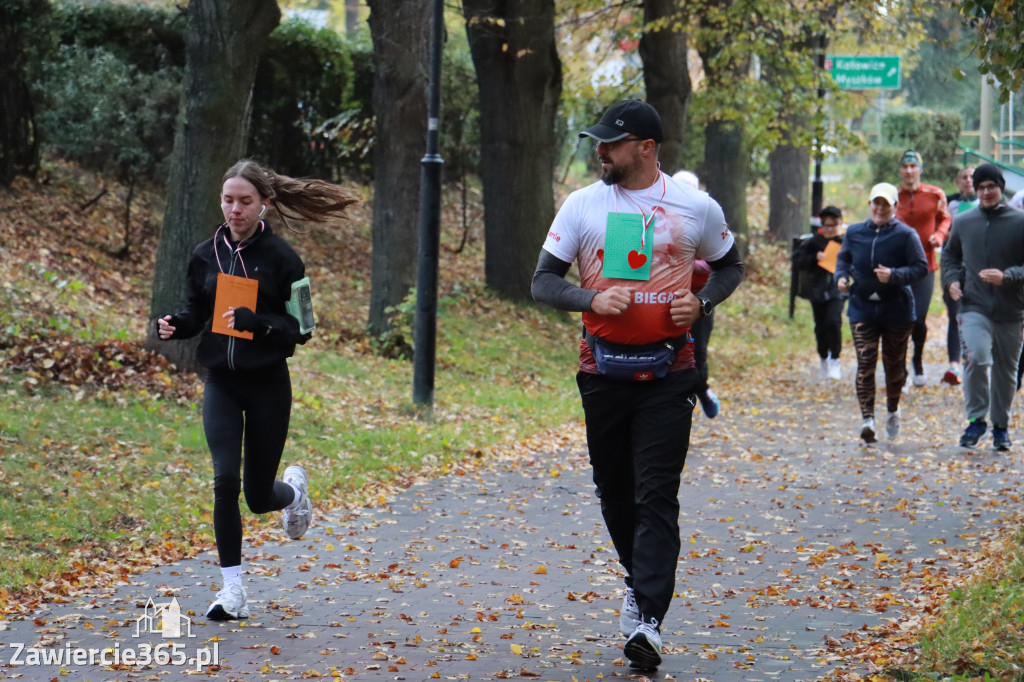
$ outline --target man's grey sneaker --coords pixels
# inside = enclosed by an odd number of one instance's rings
[[[876,443],[875,423],[873,417],[868,417],[863,419],[860,435],[861,439],[866,443]]]
[[[214,621],[243,620],[250,616],[250,612],[247,606],[247,597],[245,588],[239,583],[228,583],[217,593],[217,597],[208,610],[207,618]]]
[[[924,387],[927,383],[927,379],[925,373],[915,373],[913,376],[913,385],[916,387]]]
[[[301,539],[310,525],[312,514],[312,503],[308,494],[308,478],[304,469],[298,465],[293,465],[286,468],[283,481],[296,487],[300,493],[298,504],[293,508],[285,508],[282,513],[282,525],[290,539]]]
[[[886,433],[887,439],[892,440],[899,436],[901,424],[901,411],[899,407],[895,412],[888,413],[886,424]]]
[[[961,437],[959,443],[960,447],[973,447],[977,446],[980,440],[985,434],[987,430],[987,423],[983,420],[972,420],[968,425],[965,431]]]
[[[649,670],[655,669],[662,661],[661,655],[662,643],[657,620],[652,618],[649,622],[641,621],[624,646],[624,654],[632,666],[640,669]]]
[[[635,594],[632,588],[626,586],[620,613],[619,620],[620,630],[623,636],[630,637],[634,632],[641,621],[639,609],[635,599]]]
[[[996,450],[1005,451],[1009,450],[1012,444],[1008,431],[1008,429],[1002,428],[994,427],[992,431],[993,441],[993,446]]]

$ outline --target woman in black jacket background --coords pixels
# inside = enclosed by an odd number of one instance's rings
[[[313,515],[306,471],[299,465],[286,467],[282,481],[276,479],[287,435],[292,395],[287,361],[297,346],[312,337],[286,309],[293,284],[304,278],[304,263],[287,242],[275,234],[262,219],[271,205],[282,218],[322,221],[341,216],[357,199],[343,188],[323,181],[283,177],[251,160],[241,160],[224,173],[220,206],[225,220],[210,239],[196,246],[188,267],[188,304],[184,311],[157,319],[160,339],[183,339],[202,334],[196,357],[208,370],[204,388],[203,423],[214,471],[214,527],[223,583],[206,616],[213,620],[246,619],[249,615],[241,565],[242,525],[238,497],[243,488],[250,511],[260,514],[283,509],[282,524],[291,539],[302,538]],[[215,311],[218,283],[232,280],[226,275],[241,278],[257,291],[255,309],[232,306]]]

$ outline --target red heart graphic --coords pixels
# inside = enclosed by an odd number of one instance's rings
[[[603,263],[604,255],[604,250],[600,248],[597,252],[597,256],[599,260]]]
[[[628,255],[628,260],[629,264],[632,269],[637,269],[643,266],[647,261],[647,255],[639,253],[635,250],[631,250]]]

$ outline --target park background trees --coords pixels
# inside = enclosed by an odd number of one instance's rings
[[[562,179],[594,177],[591,149],[574,135],[617,98],[645,97],[663,113],[667,134],[660,154],[664,170],[695,169],[722,207],[744,246],[748,243],[746,197],[750,183],[768,179],[771,207],[768,227],[773,238],[783,240],[807,230],[809,162],[831,150],[863,149],[873,94],[840,91],[817,67],[822,52],[894,52],[905,55],[903,104],[940,106],[948,88],[948,105],[967,117],[965,89],[977,88],[976,71],[990,69],[1010,88],[1019,69],[1005,31],[1021,18],[992,2],[942,3],[926,8],[891,2],[805,0],[781,4],[750,0],[564,0],[468,0],[447,9],[442,147],[448,181],[482,189],[487,286],[511,299],[525,300],[537,250],[555,209],[555,190]],[[366,326],[373,338],[385,338],[414,281],[419,165],[424,148],[427,4],[382,0],[296,0],[280,4],[326,15],[329,35],[289,22],[277,28],[278,2],[215,0],[175,8],[155,1],[134,10],[139,16],[163,7],[163,18],[135,24],[153,49],[150,55],[123,49],[136,43],[102,33],[104,2],[79,11],[75,24],[56,33],[38,30],[39,41],[4,41],[4,137],[0,144],[0,183],[36,171],[40,148],[97,166],[124,158],[114,169],[126,182],[135,177],[166,186],[168,203],[153,290],[153,314],[180,306],[184,264],[193,245],[217,222],[216,197],[221,172],[236,157],[252,153],[282,171],[374,186],[372,298]],[[121,95],[96,82],[93,111],[108,115],[131,89],[150,93],[118,113],[135,119],[131,127],[101,117],[81,120],[77,130],[115,130],[119,135],[78,134],[61,141],[53,121],[70,120],[75,91],[47,100],[61,48],[75,60],[107,50],[127,66],[101,60],[125,87]],[[60,5],[0,0],[0,35],[19,37]],[[172,158],[166,126],[174,120],[179,133]],[[966,52],[973,37],[981,46],[981,59]],[[237,29],[225,40],[218,29],[229,21]]]

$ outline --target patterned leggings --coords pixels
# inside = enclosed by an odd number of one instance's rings
[[[908,343],[914,324],[892,327],[869,323],[852,323],[851,327],[853,343],[857,358],[856,392],[863,418],[874,417],[876,381],[875,376],[879,352],[879,340],[881,340],[883,370],[885,374],[887,406],[889,413],[898,410],[902,389],[907,378],[906,357]]]

